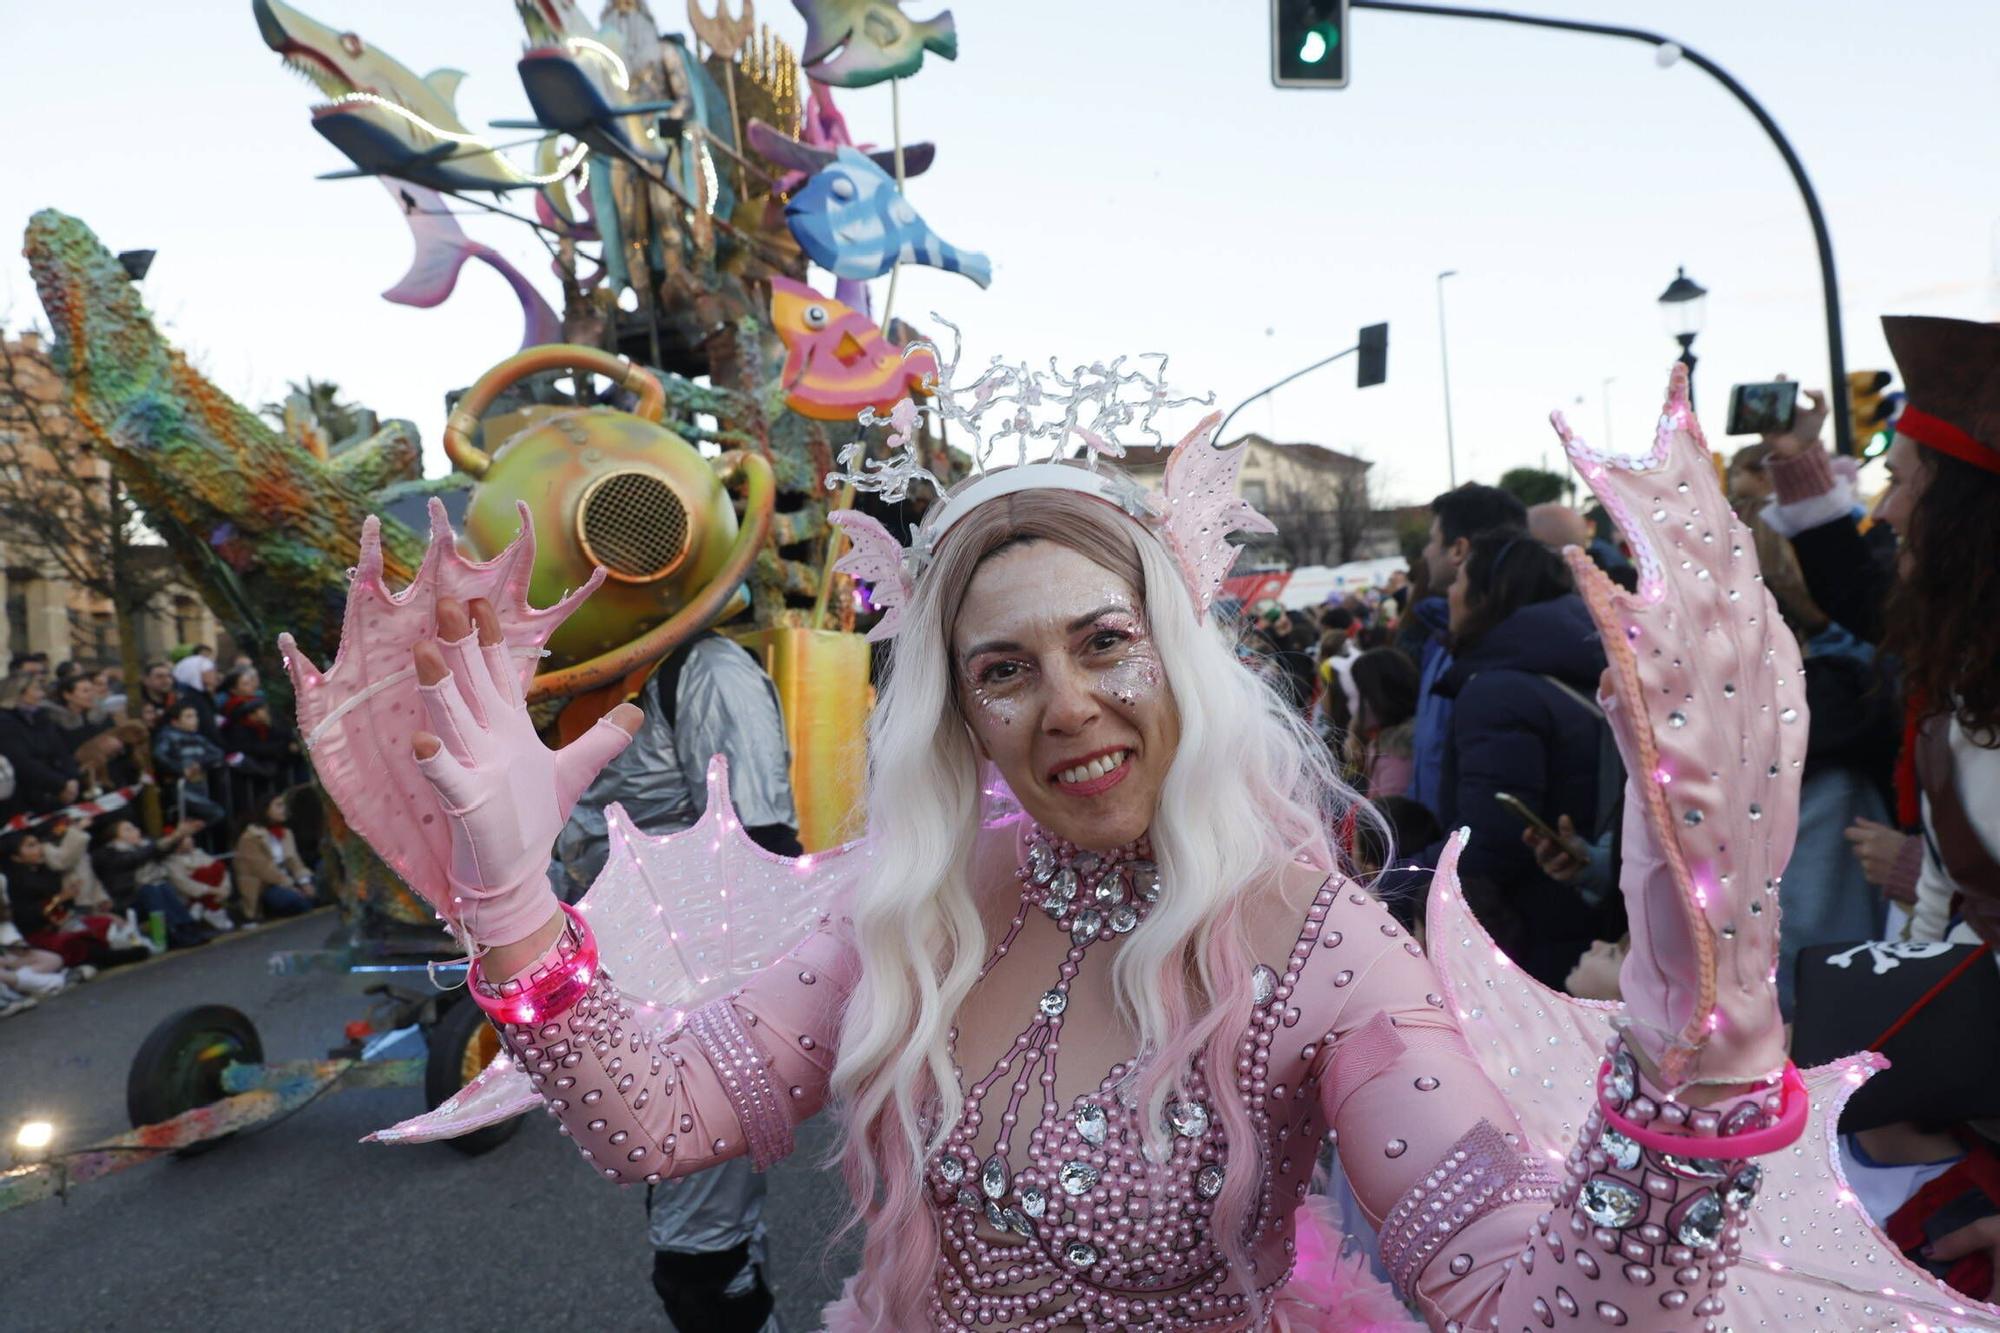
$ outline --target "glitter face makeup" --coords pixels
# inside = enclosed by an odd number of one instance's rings
[[[980,754],[993,761],[1022,805],[1046,828],[1083,848],[1110,848],[1130,842],[1148,829],[1178,740],[1178,715],[1135,588],[1076,551],[1046,541],[1010,549],[983,565],[968,586],[953,637],[953,668],[962,711]]]

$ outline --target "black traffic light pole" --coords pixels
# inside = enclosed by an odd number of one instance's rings
[[[1364,345],[1371,344],[1378,357],[1386,357],[1387,324],[1364,327],[1361,332],[1361,341],[1354,346],[1333,354],[1292,373],[1254,393],[1236,405],[1223,419],[1212,438],[1219,445],[1227,442],[1226,430],[1229,423],[1243,408],[1301,377],[1343,358],[1363,351]],[[1368,387],[1381,381],[1380,377],[1386,369],[1385,363],[1379,362],[1371,366],[1365,357],[1360,373],[1364,376],[1359,387]],[[1365,378],[1371,369],[1375,370],[1376,378]]]
[[[1358,345],[1332,355],[1301,369],[1258,391],[1242,401],[1226,415],[1212,438],[1219,445],[1227,442],[1226,428],[1235,415],[1253,402],[1268,395],[1277,389],[1309,373],[1359,351]]]
[[[1390,0],[1348,0],[1353,8],[1502,22],[1637,40],[1659,48],[1672,47],[1684,58],[1716,79],[1750,112],[1771,139],[1789,169],[1803,199],[1814,232],[1822,278],[1830,369],[1829,397],[1832,408],[1836,452],[1853,453],[1853,436],[1846,390],[1846,373],[1838,294],[1830,237],[1817,195],[1796,152],[1769,113],[1736,79],[1712,60],[1662,34],[1637,28],[1461,7]]]

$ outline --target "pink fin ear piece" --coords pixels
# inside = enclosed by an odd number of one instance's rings
[[[1222,415],[1210,412],[1171,452],[1164,471],[1161,536],[1182,572],[1199,619],[1207,614],[1240,550],[1226,540],[1231,532],[1275,533],[1275,525],[1235,492],[1245,450],[1215,448],[1213,437]]]
[[[873,516],[850,509],[830,513],[827,518],[846,535],[853,548],[834,563],[834,571],[870,584],[872,603],[885,614],[867,636],[870,643],[890,638],[899,630],[902,611],[911,599],[912,588],[904,563],[904,549]]]

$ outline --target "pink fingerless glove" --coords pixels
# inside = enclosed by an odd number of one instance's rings
[[[449,674],[434,685],[419,685],[418,694],[441,748],[416,766],[437,792],[451,831],[450,900],[439,908],[472,948],[490,948],[520,942],[548,921],[557,903],[547,881],[550,848],[582,791],[631,738],[622,728],[605,718],[563,750],[551,752],[536,735],[505,645],[481,646],[474,632],[455,642],[438,642]]]

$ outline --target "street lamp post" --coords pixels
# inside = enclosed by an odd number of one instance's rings
[[[1638,28],[1404,0],[1347,0],[1351,8],[1498,22],[1636,40],[1655,47],[1656,59],[1663,69],[1683,59],[1713,77],[1748,111],[1766,133],[1784,161],[1801,196],[1814,235],[1819,260],[1826,325],[1830,385],[1837,391],[1847,383],[1839,297],[1829,232],[1816,193],[1800,159],[1769,112],[1727,71],[1699,52],[1658,33]],[[1847,394],[1836,391],[1831,397],[1834,449],[1841,454],[1852,454],[1855,448]]]
[[[1456,489],[1455,443],[1453,425],[1444,293],[1444,281],[1457,274],[1457,270],[1445,270],[1437,274],[1436,280],[1445,425],[1447,438],[1449,488]]]
[[[1705,301],[1707,290],[1686,276],[1685,268],[1678,268],[1676,277],[1661,294],[1658,301],[1667,330],[1681,345],[1680,360],[1688,369],[1690,407],[1694,402],[1693,382],[1696,358],[1691,349],[1696,335],[1701,331],[1705,318]]]

